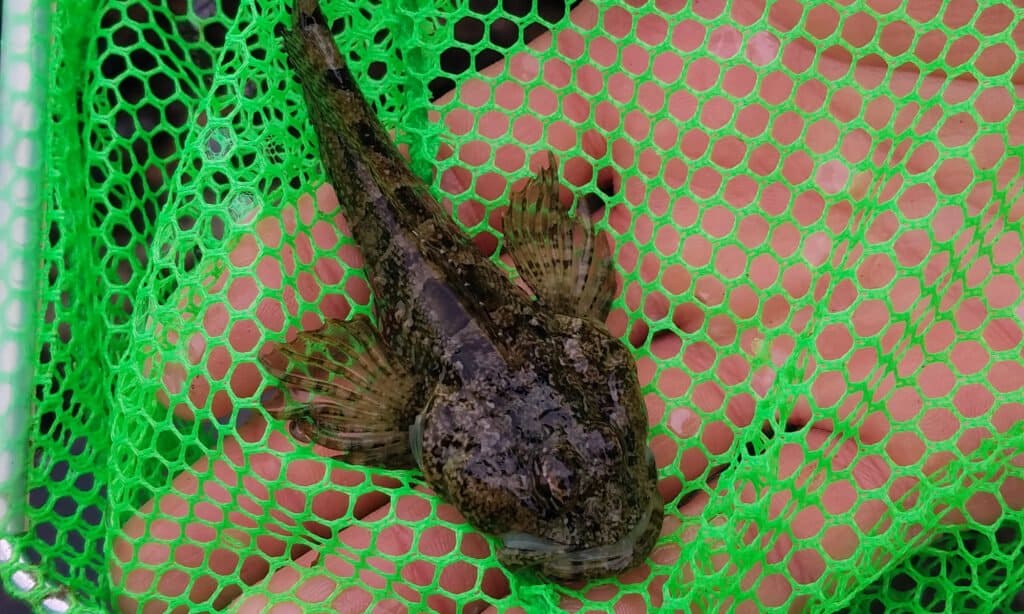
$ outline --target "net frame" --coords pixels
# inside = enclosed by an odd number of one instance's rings
[[[3,26],[0,35],[0,107],[6,116],[0,123],[0,259],[5,263],[6,273],[0,277],[0,369],[0,424],[5,434],[0,440],[0,582],[6,591],[34,605],[39,611],[66,612],[75,604],[65,589],[45,580],[38,567],[22,554],[14,537],[23,535],[31,522],[26,513],[27,449],[34,393],[31,386],[37,339],[37,317],[41,284],[38,275],[39,250],[47,184],[47,128],[46,117],[50,45],[42,43],[50,38],[50,18],[47,3],[3,0]],[[75,611],[88,612],[84,607]]]

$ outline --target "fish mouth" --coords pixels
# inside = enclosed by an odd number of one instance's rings
[[[661,531],[663,511],[656,488],[649,497],[647,509],[631,531],[613,544],[574,550],[569,546],[525,533],[509,532],[499,536],[503,542],[503,547],[497,553],[500,562],[510,568],[535,567],[543,575],[558,581],[569,581],[613,575],[626,570],[640,563],[651,550]]]

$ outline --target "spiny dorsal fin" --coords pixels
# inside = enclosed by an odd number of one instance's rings
[[[557,162],[549,153],[549,165],[527,183],[523,189],[512,196],[509,209],[504,220],[504,230],[510,252],[520,274],[533,289],[540,300],[559,314],[592,317],[602,322],[606,319],[616,288],[611,250],[607,239],[597,235],[586,215],[578,210],[576,216],[571,216],[558,200]]]

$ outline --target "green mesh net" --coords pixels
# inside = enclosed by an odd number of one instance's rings
[[[633,348],[646,397],[666,516],[661,538],[646,564],[615,578],[562,586],[508,571],[496,561],[494,537],[477,532],[412,472],[373,470],[329,460],[327,451],[299,443],[259,408],[266,377],[256,358],[268,340],[374,310],[357,249],[324,178],[306,109],[275,35],[290,2],[115,1],[4,4],[4,143],[33,143],[46,157],[5,152],[0,244],[11,279],[0,285],[0,415],[11,435],[0,447],[0,565],[4,587],[46,611],[248,611],[453,611],[544,612],[559,608],[593,611],[1011,611],[1024,581],[1024,298],[1024,66],[1024,6],[1020,2],[864,1],[604,1],[561,7],[432,0],[323,1],[323,9],[381,119],[482,251],[502,259],[501,217],[512,187],[554,150],[566,184],[601,210],[599,226],[613,240],[621,291],[607,325]],[[27,448],[18,436],[20,415],[30,415]]]

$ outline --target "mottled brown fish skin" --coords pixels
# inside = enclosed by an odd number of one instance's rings
[[[529,566],[556,580],[609,575],[643,562],[660,532],[662,512],[654,464],[647,447],[647,418],[631,355],[597,320],[551,313],[520,291],[498,267],[480,253],[409,169],[363,97],[331,37],[316,0],[298,0],[291,29],[283,33],[284,49],[302,84],[306,103],[320,141],[321,157],[354,236],[361,247],[377,305],[379,328],[393,356],[424,382],[405,417],[422,431],[421,466],[427,481],[480,529],[503,535],[526,534],[541,540],[543,548],[504,548],[498,555],[509,566]]]
[[[500,338],[510,326],[517,326],[517,315],[533,308],[503,273],[477,250],[430,194],[423,182],[413,175],[357,87],[353,77],[334,44],[317,2],[298,2],[293,30],[284,32],[283,43],[289,59],[303,77],[303,95],[320,139],[321,156],[354,236],[363,253],[367,273],[379,304],[378,316],[381,332],[404,363],[435,374],[447,339],[457,336],[471,319],[484,324],[490,336]]]

